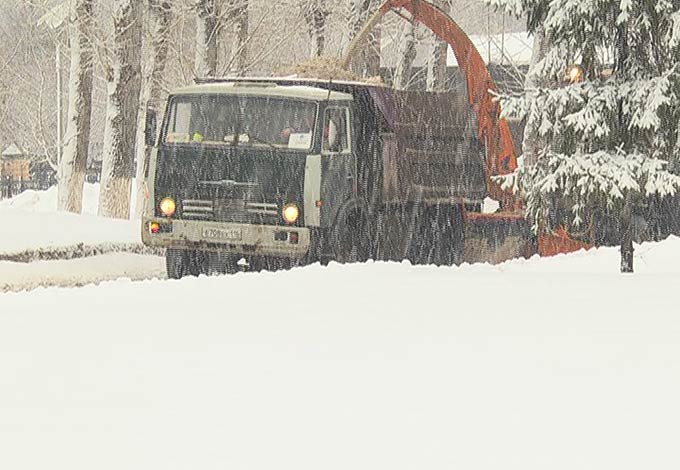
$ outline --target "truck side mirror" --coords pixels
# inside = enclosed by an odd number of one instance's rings
[[[157,116],[156,112],[153,108],[149,108],[146,110],[145,127],[145,142],[146,146],[151,147],[155,145],[157,128]]]

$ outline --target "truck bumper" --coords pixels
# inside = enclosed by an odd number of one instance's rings
[[[272,256],[299,259],[305,256],[309,250],[310,244],[310,230],[303,227],[291,227],[183,220],[156,218],[144,218],[142,222],[142,241],[146,246],[182,249],[193,249],[209,251],[224,251],[242,255]]]

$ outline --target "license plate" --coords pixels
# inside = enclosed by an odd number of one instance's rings
[[[215,240],[232,241],[238,241],[242,239],[242,231],[239,229],[232,229],[210,228],[203,228],[202,233],[203,238]]]

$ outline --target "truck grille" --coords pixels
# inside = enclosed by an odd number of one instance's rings
[[[187,199],[182,202],[182,207],[181,218],[192,220],[209,220],[213,221],[257,224],[278,225],[279,219],[279,209],[277,204],[269,203],[258,203],[248,202],[238,199],[225,199],[209,200]]]
[[[201,220],[209,220],[214,218],[214,210],[213,201],[207,200],[201,200],[187,199],[182,202],[182,214],[184,219]]]

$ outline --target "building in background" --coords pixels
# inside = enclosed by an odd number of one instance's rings
[[[10,197],[24,190],[26,186],[31,180],[30,167],[30,157],[25,154],[17,145],[13,143],[3,151],[0,157],[0,184],[2,197]]]
[[[469,37],[482,57],[498,87],[501,92],[514,92],[521,91],[524,87],[524,81],[531,60],[533,45],[533,37],[526,31],[504,32],[489,35],[485,34],[470,34]],[[432,39],[416,42],[416,54],[413,63],[412,81],[407,88],[411,90],[424,90],[426,86],[428,60],[431,56]],[[395,38],[388,35],[383,35],[381,47],[381,74],[386,83],[391,84],[392,77],[399,61],[398,46],[394,44]],[[447,59],[447,89],[455,90],[464,85],[464,79],[452,50],[448,46]]]

